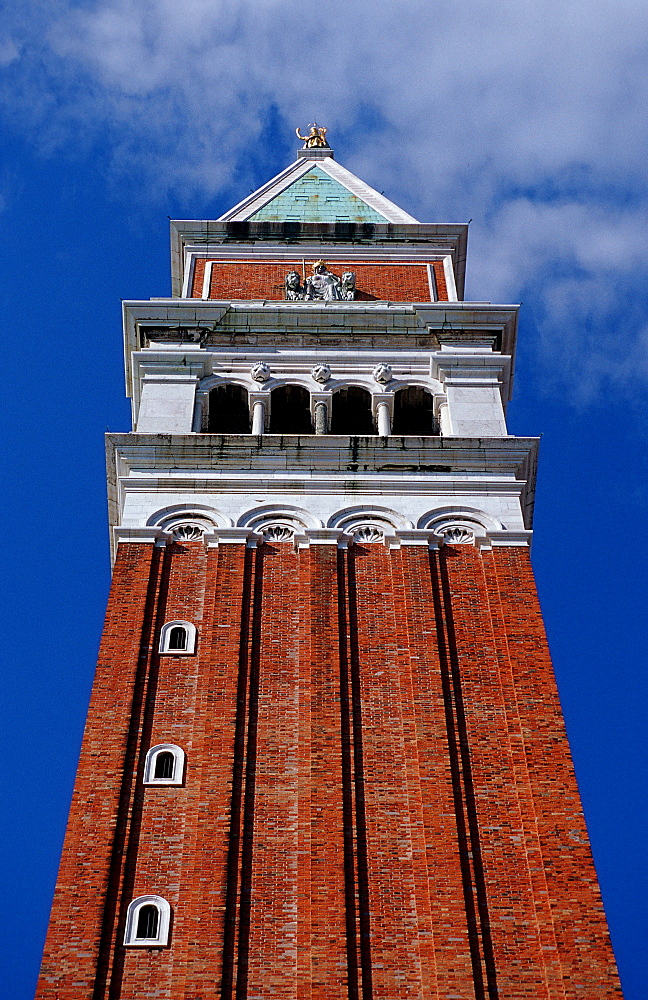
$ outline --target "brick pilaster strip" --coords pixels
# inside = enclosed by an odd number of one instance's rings
[[[195,781],[190,780],[185,787],[144,787],[142,781],[145,756],[149,748],[161,742],[175,742],[185,750],[189,763],[193,755],[191,720],[201,682],[200,658],[204,642],[203,616],[206,554],[201,542],[174,544],[166,548],[153,637],[153,652],[137,749],[137,779],[131,804],[127,844],[119,884],[119,913],[111,946],[112,956],[107,994],[121,996],[145,994],[155,989],[163,997],[171,997],[174,992],[182,952],[183,926],[186,910],[181,899],[181,888],[185,882],[182,860],[186,837],[191,835],[192,825],[187,823]],[[170,903],[173,913],[171,947],[155,951],[123,947],[123,935],[128,904],[135,897],[149,893],[159,894]],[[197,627],[197,654],[190,656],[158,655],[160,630],[165,622],[178,619],[190,621]]]
[[[361,718],[356,718],[355,738],[362,738],[362,773],[355,772],[358,801],[358,838],[360,842],[362,821],[366,824],[366,873],[370,916],[369,941],[374,996],[392,1000],[429,996],[430,973],[420,935],[425,938],[428,913],[417,911],[417,879],[420,875],[420,854],[414,862],[418,842],[417,811],[408,797],[408,769],[413,765],[408,756],[408,737],[412,704],[401,704],[401,627],[395,611],[389,552],[381,545],[352,545],[349,555],[350,572],[349,587],[353,670],[359,695]]]
[[[249,907],[249,930],[244,931],[249,940],[240,942],[246,957],[246,982],[238,980],[239,998],[250,996],[279,997],[283,1000],[297,1000],[298,843],[299,741],[299,619],[302,612],[299,599],[298,557],[291,546],[279,543],[262,545],[262,598],[258,637],[258,684],[251,690],[250,729],[256,714],[254,743],[248,741],[247,814],[252,827],[245,832],[250,896],[242,898],[242,906]]]
[[[439,639],[430,571],[430,556],[426,547],[403,547],[392,555],[392,562],[399,562],[401,590],[396,594],[406,640],[409,663],[407,698],[413,704],[416,746],[411,752],[418,762],[427,879],[436,971],[437,992],[439,996],[469,996],[473,985],[473,977],[453,789],[453,769],[449,751],[445,701],[439,649]]]
[[[310,602],[310,644],[303,652],[309,657],[308,667],[303,660],[302,677],[309,677],[311,742],[309,805],[311,887],[304,885],[304,891],[311,896],[311,938],[308,945],[313,1000],[347,1000],[349,995],[346,914],[344,820],[344,783],[342,759],[342,733],[337,593],[337,547],[330,545],[315,545],[301,554],[301,560],[308,563]]]
[[[496,550],[494,557],[522,728],[525,755],[527,759],[543,864],[549,880],[549,896],[556,938],[564,979],[564,989],[567,1000],[619,1000],[621,993],[572,763],[528,552],[523,548],[503,547]]]
[[[208,551],[204,626],[205,640],[200,659],[201,676],[193,722],[193,752],[196,759],[196,780],[195,799],[189,806],[187,822],[192,827],[192,837],[187,840],[183,858],[184,880],[179,905],[187,908],[182,961],[185,976],[170,999],[220,996],[223,981],[231,990],[232,946],[226,929],[228,896],[237,889],[229,884],[237,868],[237,832],[242,790],[242,772],[235,758],[242,750],[241,714],[245,715],[245,695],[248,666],[246,648],[247,618],[249,611],[248,561],[245,546],[229,544]]]
[[[515,770],[517,795],[520,806],[527,862],[534,901],[535,915],[542,952],[542,966],[549,995],[553,1000],[566,1000],[563,975],[550,906],[550,892],[540,844],[529,763],[525,750],[523,731],[519,708],[519,697],[511,664],[508,625],[504,616],[502,600],[507,598],[500,590],[497,568],[499,549],[482,552],[482,564],[488,591],[495,644],[500,666],[499,674],[506,707],[512,766]]]
[[[299,660],[297,698],[298,704],[297,755],[297,832],[296,883],[296,941],[297,947],[296,994],[299,1000],[311,1000],[312,996],[320,997],[313,981],[313,951],[315,943],[313,920],[318,910],[316,894],[319,871],[313,855],[318,846],[318,832],[312,823],[317,806],[318,790],[313,786],[314,772],[314,731],[319,721],[314,718],[317,707],[314,687],[318,665],[313,655],[311,580],[309,551],[297,551],[297,569],[294,599],[301,609],[294,640],[297,644]]]
[[[487,591],[479,552],[471,546],[445,546],[441,555],[447,632],[451,654],[456,717],[461,751],[461,764],[488,993],[492,996],[527,996],[540,1000],[549,997],[542,966],[542,956],[524,840],[524,830],[509,737],[507,713]]]
[[[341,750],[343,800],[346,932],[349,1000],[358,1000],[361,995],[368,1000],[372,997],[368,895],[366,889],[366,824],[364,820],[364,795],[360,704],[360,693],[357,673],[352,670],[356,640],[351,633],[351,606],[349,598],[349,571],[348,550],[337,549],[337,597]]]
[[[143,693],[149,662],[152,625],[156,595],[160,552],[150,544],[130,543],[118,549],[86,727],[39,982],[36,995],[39,1000],[89,1000],[103,995],[100,981],[95,992],[98,965],[102,979],[101,941],[112,936],[113,917],[109,892],[111,873],[119,869],[128,815],[119,807],[129,801],[133,785],[134,743],[139,728]]]

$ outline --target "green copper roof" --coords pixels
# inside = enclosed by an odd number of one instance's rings
[[[300,177],[250,217],[250,221],[265,221],[278,222],[293,221],[318,223],[352,222],[386,223],[386,218],[315,165],[311,169]]]

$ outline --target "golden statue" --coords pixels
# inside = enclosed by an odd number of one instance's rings
[[[305,137],[300,134],[299,126],[295,131],[298,138],[305,143],[303,148],[330,148],[325,136],[327,131],[327,127],[319,127],[316,122],[309,125],[310,133]]]

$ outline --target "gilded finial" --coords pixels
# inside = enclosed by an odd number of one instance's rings
[[[330,148],[328,143],[325,137],[327,132],[327,128],[318,126],[316,122],[309,125],[310,130],[308,135],[304,136],[300,134],[299,126],[295,131],[297,136],[304,144],[303,148],[307,149],[312,148]]]

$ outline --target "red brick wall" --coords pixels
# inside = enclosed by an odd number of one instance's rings
[[[599,1000],[620,996],[526,550],[504,547],[482,555],[471,546],[388,550],[380,545],[355,545],[345,554],[328,545],[295,551],[291,544],[264,544],[256,552],[233,544],[206,551],[200,541],[159,549],[131,543],[120,547],[39,988],[38,1000],[129,1000],[154,995],[161,1000],[270,997],[280,1000],[407,999]],[[150,891],[165,897],[174,909],[169,948],[123,948],[127,902]],[[142,786],[145,750],[159,742],[176,742],[188,753],[183,787]],[[160,626],[170,619],[188,619],[199,629],[195,656],[157,655]]]
[[[364,263],[351,260],[330,265],[330,269],[339,277],[346,269],[355,271],[357,287],[356,300],[384,300],[404,302],[421,302],[430,300],[430,289],[426,264]],[[232,261],[213,263],[209,297],[216,299],[254,299],[281,300],[285,299],[284,282],[286,273],[293,268],[302,274],[302,261],[299,257],[294,262]],[[206,263],[204,259],[196,259],[191,297],[201,297]],[[432,265],[434,269],[438,298],[446,301],[448,297],[443,262],[435,261]],[[310,262],[306,261],[306,273],[310,274]]]

